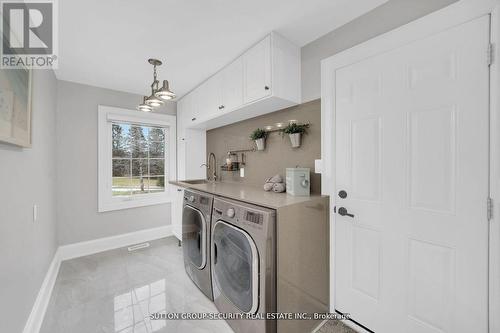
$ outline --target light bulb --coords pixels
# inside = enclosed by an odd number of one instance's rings
[[[163,82],[163,86],[157,91],[155,92],[155,96],[164,100],[170,100],[176,97],[176,96],[171,90],[170,92],[168,80],[164,80]]]
[[[164,104],[164,102],[156,97],[153,93],[152,95],[148,97],[145,101],[146,104],[152,107],[157,107],[163,104]]]

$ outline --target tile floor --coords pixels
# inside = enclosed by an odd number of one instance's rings
[[[229,333],[233,332],[225,321],[207,321],[149,320],[149,314],[159,312],[217,312],[215,305],[200,292],[185,273],[182,257],[182,252],[174,236],[151,242],[150,248],[129,252],[126,248],[118,249],[63,262],[61,266],[40,333],[123,333],[206,332]],[[354,333],[340,322],[328,322],[317,332],[326,333]]]

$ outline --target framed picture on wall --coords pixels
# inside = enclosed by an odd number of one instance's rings
[[[0,69],[0,141],[27,148],[31,147],[31,92],[32,71],[29,69]]]

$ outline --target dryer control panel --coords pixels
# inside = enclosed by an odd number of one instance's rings
[[[249,222],[261,225],[263,221],[263,214],[261,213],[250,211],[248,210],[244,212],[244,216],[246,221]]]

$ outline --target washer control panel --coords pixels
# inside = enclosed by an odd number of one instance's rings
[[[235,215],[235,209],[233,208],[229,208],[228,210],[227,208],[226,214],[228,217],[233,218]]]

